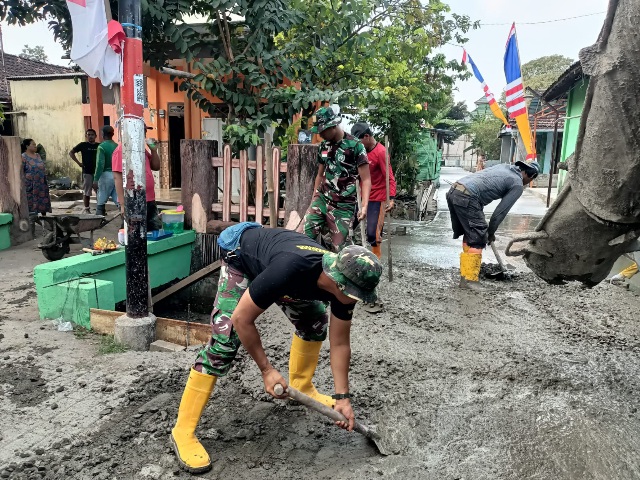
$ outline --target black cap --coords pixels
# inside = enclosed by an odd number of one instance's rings
[[[355,124],[354,124],[351,130],[351,134],[355,137],[359,139],[363,137],[366,134],[371,134],[371,130],[369,125],[367,123],[363,122],[359,122]]]

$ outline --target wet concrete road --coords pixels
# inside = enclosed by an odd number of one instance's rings
[[[390,231],[394,232],[397,226],[406,226],[408,235],[391,235],[393,259],[398,260],[410,259],[414,262],[420,262],[426,265],[444,268],[454,268],[458,266],[462,240],[453,240],[450,218],[445,196],[451,184],[469,173],[460,168],[454,167],[443,167],[441,173],[441,185],[437,193],[438,212],[432,222],[418,222],[402,220],[392,220]],[[508,242],[513,236],[533,230],[547,210],[544,201],[526,190],[511,210],[496,232],[496,246],[502,254]],[[518,258],[508,258],[504,259],[515,266],[518,270],[526,270],[525,263]],[[488,222],[499,201],[495,201],[485,207],[485,213]],[[490,248],[483,253],[484,262],[498,263]],[[387,246],[385,241],[383,252],[386,257]]]

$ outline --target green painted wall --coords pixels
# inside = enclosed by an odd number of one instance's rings
[[[6,249],[11,246],[10,231],[13,219],[12,214],[6,213],[0,213],[0,250]]]
[[[34,270],[34,274],[40,319],[62,317],[66,320],[89,327],[89,308],[114,309],[115,303],[126,300],[125,250],[121,249],[115,252],[94,256],[87,253],[39,265]],[[190,274],[192,249],[195,238],[195,231],[187,231],[159,241],[148,242],[147,246],[149,278],[152,289],[178,279],[182,279]]]
[[[579,83],[570,91],[567,104],[567,119],[565,120],[561,156],[561,161],[565,161],[575,151],[580,123],[580,116],[583,110],[588,84],[588,79]],[[558,188],[561,189],[564,183],[567,172],[563,170],[560,170],[558,181]]]

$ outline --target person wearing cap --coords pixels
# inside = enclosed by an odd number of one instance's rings
[[[266,392],[276,398],[285,398],[287,394],[278,396],[273,389],[278,383],[286,389],[289,385],[343,414],[348,422],[336,422],[339,427],[350,430],[354,427],[354,414],[350,401],[349,377],[351,320],[356,301],[373,302],[376,298],[376,288],[382,273],[382,266],[375,255],[364,247],[349,245],[337,253],[329,252],[303,234],[282,228],[262,228],[260,224],[244,222],[224,230],[218,239],[222,261],[217,293],[211,317],[212,333],[210,341],[199,353],[191,370],[180,404],[176,423],[171,433],[171,440],[181,467],[193,473],[205,472],[211,468],[210,457],[195,436],[195,429],[218,378],[227,374],[241,344],[253,358],[261,372]],[[289,358],[289,383],[268,360],[255,324],[258,317],[275,302],[295,327]],[[331,366],[336,394],[331,396],[319,394],[312,382],[321,346],[327,336],[329,332]],[[330,317],[325,308],[330,304]]]
[[[114,133],[114,127],[106,125],[102,129],[102,136],[103,140],[98,146],[96,154],[96,165],[93,180],[93,184],[94,188],[97,192],[97,200],[96,215],[106,215],[106,203],[110,197],[119,208],[117,191],[115,185],[112,168],[112,155],[118,145],[113,139]]]
[[[148,149],[145,149],[145,164],[146,180],[145,184],[147,209],[147,231],[159,230],[162,229],[162,224],[155,199],[155,183],[153,171],[159,171],[161,165],[160,158],[157,151],[157,146],[153,140],[149,139],[147,142]],[[120,205],[123,218],[125,214],[125,201],[122,168],[123,163],[122,158],[122,145],[120,144],[114,151],[112,157],[112,168],[118,196],[121,200]],[[145,133],[153,128],[145,125]]]
[[[451,218],[454,240],[463,235],[463,251],[460,255],[460,286],[474,290],[481,290],[478,284],[482,258],[482,249],[495,241],[495,232],[510,210],[522,194],[525,186],[538,176],[539,168],[537,161],[526,163],[518,160],[515,165],[503,164],[494,166],[464,177],[453,184],[446,196]],[[483,207],[498,199],[502,199],[492,215],[488,226],[485,218]]]
[[[369,161],[369,165],[371,181],[371,190],[366,217],[367,221],[367,241],[371,246],[373,253],[380,259],[382,254],[381,249],[381,235],[384,223],[385,213],[391,210],[394,206],[394,201],[396,193],[396,181],[391,167],[389,164],[389,202],[387,203],[386,171],[387,163],[385,146],[376,141],[368,124],[363,122],[358,122],[351,128],[351,134],[362,142],[366,150]]]
[[[371,187],[368,158],[363,144],[355,137],[343,131],[340,126],[341,118],[329,106],[316,110],[314,124],[311,131],[320,135],[323,139],[318,151],[318,171],[314,185],[314,196],[303,220],[304,233],[314,240],[326,231],[330,232],[332,249],[337,252],[344,247],[349,239],[349,232],[354,220],[357,202],[356,181],[360,178],[361,195],[358,217],[361,221],[366,215]]]

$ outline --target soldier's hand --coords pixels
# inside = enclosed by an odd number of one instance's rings
[[[336,405],[334,406],[334,410],[340,413],[347,418],[347,422],[341,421],[336,421],[335,424],[339,427],[346,430],[351,431],[353,430],[355,423],[355,416],[349,399],[336,400]]]
[[[493,244],[491,243],[495,242],[495,234],[489,234],[488,237],[488,244]]]
[[[274,398],[285,399],[287,398],[286,390],[288,386],[287,382],[275,368],[272,367],[262,372],[263,381],[265,386],[265,391],[274,397]],[[285,391],[282,395],[277,395],[274,390],[276,384],[281,384]]]

